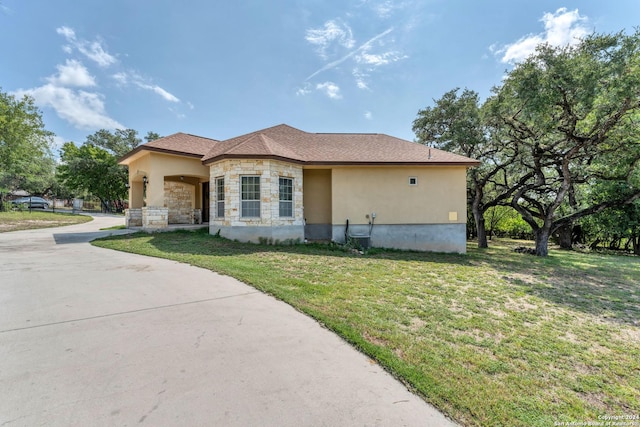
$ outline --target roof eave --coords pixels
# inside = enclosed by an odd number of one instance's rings
[[[125,161],[130,158],[135,156],[142,151],[156,152],[159,153],[174,155],[199,159],[202,159],[203,155],[202,154],[190,153],[174,150],[166,149],[155,147],[149,147],[144,145],[136,148],[119,159],[118,160],[118,164],[124,164],[126,165]]]
[[[219,161],[229,159],[262,159],[277,160],[292,163],[311,166],[455,166],[474,167],[481,164],[477,161],[446,161],[400,162],[373,162],[351,161],[305,161],[278,156],[270,155],[243,155],[223,154],[203,161],[202,163],[206,166]]]
[[[308,162],[304,162],[305,165],[316,166],[320,166],[324,165],[331,166],[460,166],[471,167],[478,166],[481,162],[470,162],[440,161],[436,162],[432,161],[414,162],[416,161],[406,162],[402,162],[398,161],[394,162],[374,162],[370,161],[366,162],[350,161],[310,161]]]

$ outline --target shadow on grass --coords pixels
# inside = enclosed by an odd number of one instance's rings
[[[239,242],[221,237],[209,235],[208,230],[187,231],[180,230],[170,233],[158,233],[148,242],[161,251],[187,253],[193,255],[209,255],[222,256],[245,255],[260,253],[283,253],[314,256],[326,256],[344,258],[380,259],[406,261],[434,262],[461,265],[470,265],[466,256],[460,254],[408,251],[389,249],[373,248],[363,253],[336,243],[311,243],[279,244],[275,245]],[[182,236],[190,236],[192,239],[182,239]]]
[[[525,294],[535,296],[555,304],[595,316],[604,320],[634,326],[640,326],[640,258],[613,255],[591,254],[560,250],[553,250],[548,257],[543,258],[525,254],[516,253],[509,249],[486,252],[484,261],[493,266],[503,279],[522,290]]]
[[[467,255],[387,250],[375,248],[363,255],[346,250],[341,245],[325,244],[269,245],[242,243],[209,235],[207,230],[199,231],[178,231],[154,234],[138,233],[127,236],[115,236],[108,239],[135,239],[139,237],[148,239],[148,244],[168,257],[172,254],[224,257],[244,256],[262,253],[283,253],[301,255],[373,260],[377,259],[404,262],[434,263],[434,273],[440,269],[439,264],[478,268],[478,274],[486,275],[487,280],[503,280],[519,292],[546,300],[556,305],[593,315],[607,321],[640,327],[640,259],[607,255],[559,251],[555,250],[547,257],[538,257],[513,252],[508,245],[495,245],[488,249],[478,249],[470,245]]]
[[[470,265],[466,255],[456,254],[420,252],[373,248],[365,254],[356,253],[337,244],[321,243],[315,243],[284,245],[275,245],[244,243],[210,235],[207,229],[192,231],[180,230],[176,231],[150,234],[141,232],[132,234],[128,236],[115,236],[108,239],[123,239],[141,237],[151,237],[148,243],[161,252],[194,255],[229,256],[248,255],[259,253],[284,253],[315,256],[326,256],[346,258],[383,259],[408,261],[441,262],[462,265]]]

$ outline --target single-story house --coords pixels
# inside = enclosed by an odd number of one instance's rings
[[[466,249],[466,169],[478,165],[476,160],[382,134],[310,133],[283,124],[222,141],[179,133],[141,145],[120,159],[120,163],[129,167],[129,209],[126,213],[127,227],[139,226],[147,230],[166,228],[169,224],[208,223],[210,233],[242,241],[272,241],[332,240],[340,243],[351,237],[378,247],[464,253]]]

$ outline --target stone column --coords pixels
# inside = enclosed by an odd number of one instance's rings
[[[168,227],[168,208],[164,207],[152,206],[142,207],[142,225],[143,229],[151,231]]]
[[[125,226],[128,228],[134,227],[138,227],[142,226],[142,209],[141,208],[137,209],[125,209]]]

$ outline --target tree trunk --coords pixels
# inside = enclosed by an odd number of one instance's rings
[[[573,227],[571,223],[558,227],[558,242],[561,249],[571,250],[573,246]]]
[[[542,226],[544,227],[539,228],[534,232],[536,245],[535,252],[537,256],[548,256],[548,243],[550,235],[550,227],[546,226]]]
[[[474,205],[472,208],[473,214],[475,221],[478,243],[478,248],[488,248],[487,236],[486,232],[485,221],[484,217],[483,212],[481,212],[479,207]]]

